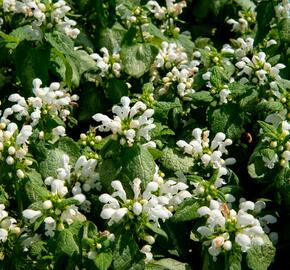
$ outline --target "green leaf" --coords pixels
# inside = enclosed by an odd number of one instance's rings
[[[285,43],[290,43],[290,18],[285,18],[281,20],[278,25],[278,29],[280,33],[280,35],[279,35],[282,41],[287,42]]]
[[[66,153],[62,150],[58,149],[51,149],[53,150],[48,150],[47,153],[46,159],[40,162],[39,166],[39,170],[43,177],[45,178],[49,176],[55,177],[57,176],[56,173],[57,170],[60,166],[60,160],[63,154],[65,154]]]
[[[55,31],[51,33],[46,33],[45,36],[46,40],[50,43],[53,48],[54,48],[59,52],[65,55],[73,55],[74,49],[74,44],[72,40],[65,34],[61,32]]]
[[[59,150],[61,150],[67,154],[70,158],[70,163],[75,163],[81,155],[81,149],[78,143],[77,143],[72,139],[68,137],[61,137],[58,142],[58,144],[57,146]]]
[[[101,91],[91,84],[85,84],[83,88],[81,93],[80,94],[80,99],[78,103],[79,104],[78,119],[80,121],[91,121],[93,115],[97,112],[104,112],[106,107],[107,102],[108,103],[103,91]]]
[[[158,52],[158,50],[156,47],[149,44],[137,44],[135,45],[122,47],[121,52],[121,57],[125,72],[129,75],[138,78],[140,77],[149,70]]]
[[[174,215],[171,219],[174,222],[180,222],[189,221],[200,217],[198,213],[197,212],[198,208],[200,208],[200,204],[193,198],[189,198],[185,200],[180,204],[179,204]]]
[[[155,163],[153,157],[147,149],[139,145],[135,145],[131,148],[127,148],[122,151],[121,155],[121,159],[120,161],[122,165],[122,175],[126,177],[123,179],[127,185],[127,189],[130,193],[131,187],[130,183],[136,178],[141,178],[143,188],[145,188],[148,182],[152,181],[154,176],[155,168]]]
[[[174,43],[175,42],[183,47],[185,51],[188,55],[190,58],[195,47],[194,44],[191,40],[190,36],[185,35],[181,34],[179,34],[177,39],[174,39]]]
[[[83,50],[74,50],[73,56],[72,56],[74,61],[77,63],[79,73],[82,74],[87,71],[95,67],[96,65],[96,63],[95,62],[87,52]]]
[[[9,201],[9,196],[7,192],[6,192],[2,186],[1,184],[0,186],[0,204],[2,204],[7,205]]]
[[[112,254],[108,252],[101,252],[103,253],[99,253],[94,260],[94,263],[99,270],[107,270],[110,266],[112,262],[113,258]]]
[[[191,268],[188,264],[180,262],[176,260],[169,258],[165,258],[160,260],[151,262],[147,265],[146,266],[145,270],[191,270]]]
[[[50,193],[44,185],[41,175],[35,170],[32,170],[26,173],[27,178],[27,182],[25,184],[25,191],[27,196],[30,201],[31,202],[35,202],[39,201],[44,200],[50,196]]]
[[[273,112],[277,112],[283,110],[283,104],[279,102],[275,101],[262,101],[255,106],[256,110],[262,111]]]
[[[116,242],[116,245],[113,256],[114,260],[113,261],[114,270],[127,270],[132,264],[132,262],[139,249],[137,244],[134,239],[132,234],[130,232],[124,231],[122,232],[121,232]]]
[[[100,180],[102,184],[104,187],[108,192],[112,190],[111,186],[111,182],[114,180],[118,179],[118,176],[117,178],[119,171],[117,167],[116,168],[116,163],[112,160],[103,160],[99,167]]]
[[[156,122],[155,122],[155,126],[156,125],[154,129],[152,130],[151,130],[150,134],[153,140],[154,139],[159,138],[159,139],[163,136],[172,135],[176,134],[169,128],[168,127],[168,126],[160,124],[162,123]]]
[[[242,253],[240,249],[241,248],[232,248],[232,250],[231,251],[226,253],[226,270],[242,270],[241,261],[242,263]]]
[[[101,31],[100,35],[99,46],[100,48],[105,47],[111,52],[113,52],[115,48],[116,49],[119,48],[124,35],[125,35],[126,31],[126,30],[121,24],[117,23],[116,23],[111,27],[113,28],[106,28]]]
[[[263,130],[264,134],[267,136],[268,136],[273,139],[278,139],[279,135],[279,134],[275,128],[271,125],[267,123],[262,121],[258,121],[259,124]]]
[[[128,87],[125,81],[119,79],[113,78],[108,80],[108,85],[104,90],[106,91],[104,91],[109,100],[113,103],[116,104],[120,102],[121,97],[126,96],[128,96]]]
[[[157,101],[154,104],[154,118],[160,120],[167,120],[169,111],[170,111],[175,108],[180,109],[182,109],[182,105],[179,99],[177,97],[173,102]]]
[[[239,138],[241,133],[241,129],[243,125],[243,119],[241,113],[239,113],[239,107],[235,104],[225,104],[221,107],[216,109],[210,109],[209,114],[209,121],[211,129],[211,131],[215,134],[219,132],[224,132],[229,138],[234,139]]]
[[[214,98],[212,96],[209,91],[201,91],[193,93],[191,97],[192,97],[192,101],[197,104],[200,105],[208,105],[208,103],[212,102]]]
[[[79,67],[78,63],[75,58],[69,55],[65,55],[61,57],[61,58],[65,67],[65,73],[61,75],[64,79],[69,88],[76,87],[78,87],[80,82],[81,75],[79,71]]]
[[[270,0],[262,0],[264,1],[259,2],[256,9],[257,15],[256,19],[257,21],[257,30],[254,42],[254,46],[258,44],[265,38],[268,33],[270,29],[270,24],[272,19],[275,15],[274,5],[272,1]]]
[[[26,96],[32,96],[32,83],[33,79],[37,78],[41,79],[44,85],[48,82],[48,77],[49,61],[50,53],[49,49],[43,46],[38,47],[34,47],[32,43],[27,41],[23,41],[17,46],[15,54],[15,61],[16,75],[20,80]]]
[[[150,23],[149,24],[146,31],[151,35],[154,37],[150,40],[151,45],[152,44],[159,45],[164,41],[168,40],[159,28],[154,25],[155,24]]]
[[[257,91],[253,89],[251,89],[250,93],[248,90],[247,95],[245,95],[240,101],[240,107],[243,109],[251,109],[255,111],[256,110],[256,106],[259,100],[258,98],[259,95]],[[249,90],[249,89],[250,88],[246,89]]]
[[[72,233],[69,229],[64,229],[66,230],[61,231],[58,236],[57,239],[56,254],[61,255],[64,253],[71,257],[75,254],[79,252],[79,248],[76,242]]]
[[[186,173],[190,172],[191,167],[193,166],[194,160],[193,158],[185,156],[177,152],[170,148],[166,147],[163,151],[163,155],[161,159],[161,162],[164,167],[169,170],[171,170],[175,172],[180,171],[184,173]]]
[[[228,80],[228,79],[225,74],[225,70],[223,68],[215,66],[215,67],[212,68],[211,73],[210,80],[211,84],[215,87],[220,87],[224,82]]]
[[[248,267],[254,270],[267,270],[273,261],[275,254],[276,249],[275,248],[270,240],[267,235],[263,235],[262,237],[265,243],[261,246],[256,245],[251,247],[248,251],[246,256],[247,262]]]
[[[162,229],[150,223],[146,223],[146,227],[152,231],[153,232],[159,235],[165,237],[163,238],[168,239],[168,236],[166,232]]]

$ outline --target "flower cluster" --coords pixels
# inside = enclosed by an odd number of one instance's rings
[[[112,181],[111,185],[114,190],[114,192],[110,195],[106,193],[101,195],[99,199],[104,205],[100,215],[104,219],[109,220],[108,225],[110,226],[116,223],[124,222],[128,226],[132,221],[135,226],[138,226],[139,234],[137,237],[148,243],[141,248],[140,252],[146,255],[145,261],[146,263],[153,259],[153,255],[151,252],[151,246],[155,241],[154,237],[144,232],[148,222],[153,222],[153,226],[160,227],[159,219],[160,220],[164,221],[172,217],[172,213],[180,203],[182,203],[186,198],[190,198],[192,195],[187,190],[188,186],[184,183],[171,180],[164,180],[159,172],[159,169],[156,165],[155,173],[152,181],[148,183],[143,191],[141,187],[142,183],[139,178],[135,178],[132,183],[133,198],[128,198],[121,182],[117,180]]]
[[[52,199],[44,201],[40,209],[42,210],[36,210],[28,208],[23,211],[22,214],[25,219],[29,221],[29,224],[33,224],[37,221],[38,222],[44,223],[45,235],[52,238],[55,234],[55,230],[61,231],[65,228],[64,223],[70,225],[76,221],[82,221],[82,222],[86,220],[85,216],[80,213],[77,206],[73,204],[69,205],[62,204],[62,203]]]
[[[182,48],[175,43],[162,42],[162,47],[159,52],[151,69],[151,79],[157,87],[159,95],[163,95],[168,92],[169,88],[172,87],[177,89],[177,93],[182,99],[187,100],[191,100],[191,96],[195,91],[193,88],[194,76],[198,71],[200,62],[196,60],[189,60],[187,55]],[[161,74],[165,71],[165,74]]]
[[[242,34],[247,34],[252,31],[251,28],[255,25],[256,19],[256,14],[254,10],[255,6],[252,6],[254,7],[246,11],[240,11],[238,12],[239,18],[238,20],[232,19],[233,18],[227,20],[227,23],[231,25],[232,25],[232,31],[241,33]]]
[[[20,229],[17,225],[16,223],[17,221],[15,219],[8,216],[8,212],[4,210],[6,209],[5,208],[4,204],[0,204],[0,247],[2,242],[3,243],[7,241],[9,233],[10,232],[14,234],[19,234],[21,230]]]
[[[179,33],[180,32],[180,28],[175,25],[175,21],[179,20],[178,19],[178,16],[182,13],[184,8],[187,6],[186,1],[182,1],[175,3],[177,1],[173,0],[167,0],[166,2],[166,6],[160,6],[158,2],[156,1],[150,0],[146,5],[148,9],[154,16],[157,21],[161,21],[162,24],[160,26],[161,31],[171,33],[169,34],[175,35]]]
[[[54,3],[50,0],[49,1],[31,0],[28,1],[4,0],[2,7],[5,12],[11,12],[15,14],[23,14],[27,18],[32,18],[32,25],[33,31],[39,32],[39,27],[45,24],[52,23],[59,31],[63,32],[68,36],[75,39],[81,31],[73,26],[76,26],[76,21],[72,20],[67,17],[67,14],[71,9],[64,0],[59,0]]]
[[[213,85],[211,82],[211,78],[212,72],[208,71],[202,75],[203,80],[207,81],[206,85],[210,90],[210,94],[214,96],[217,95],[219,99],[219,104],[224,104],[229,103],[227,102],[231,100],[231,92],[229,89],[229,88],[228,84],[223,84]]]
[[[188,154],[195,158],[195,163],[204,167],[208,168],[218,169],[219,175],[215,184],[218,187],[225,183],[221,176],[228,173],[226,166],[234,164],[237,161],[233,158],[228,158],[224,160],[222,157],[223,154],[228,154],[226,147],[232,144],[232,139],[226,139],[226,135],[221,132],[217,133],[210,144],[209,141],[209,131],[203,131],[199,128],[195,128],[192,132],[194,139],[188,143],[186,141],[182,140],[177,141],[177,145],[184,150],[184,153]]]
[[[279,71],[284,68],[285,68],[285,64],[276,64],[276,65],[272,67],[271,64],[266,61],[266,55],[264,52],[260,52],[257,54],[253,55],[252,60],[247,57],[243,57],[240,61],[236,63],[237,68],[241,70],[238,74],[238,76],[247,75],[241,78],[242,82],[247,83],[249,78],[252,82],[256,83],[261,84],[263,84],[262,85],[268,82],[279,80],[282,78],[279,75]]]
[[[8,165],[17,165],[21,167],[18,168],[17,175],[21,178],[25,177],[21,169],[21,168],[27,166],[31,166],[32,162],[29,158],[29,154],[28,149],[29,138],[32,134],[32,127],[29,125],[23,125],[20,131],[16,123],[10,122],[7,126],[3,121],[0,125],[0,160],[5,160]],[[16,164],[18,160],[21,164]],[[4,115],[5,117],[5,112]]]
[[[138,178],[134,179],[132,187],[134,194],[134,199],[128,199],[121,182],[117,180],[113,181],[111,185],[115,191],[112,195],[106,194],[102,194],[99,198],[100,201],[105,204],[101,213],[101,217],[104,219],[109,219],[108,226],[120,222],[124,217],[126,215],[130,216],[132,215],[137,217],[141,215],[145,215],[149,221],[153,221],[156,226],[160,226],[159,219],[164,221],[172,216],[172,212],[176,206],[182,202],[186,198],[191,197],[191,194],[185,190],[189,187],[186,184],[179,182],[178,183],[172,180],[164,181],[158,177],[158,180],[147,183],[145,190],[141,193],[141,180]]]
[[[78,95],[70,95],[67,90],[61,87],[60,83],[56,82],[51,83],[49,87],[41,87],[42,83],[41,79],[33,79],[33,88],[32,90],[35,96],[36,97],[30,97],[26,100],[25,98],[20,95],[16,93],[9,96],[9,101],[16,103],[10,108],[6,108],[0,121],[6,123],[10,121],[8,118],[9,115],[15,115],[17,120],[23,120],[31,122],[30,126],[36,126],[43,118],[48,116],[53,117],[58,117],[65,122],[70,113],[70,109],[73,103],[78,100]],[[55,133],[65,134],[64,133],[59,130],[55,130]]]
[[[262,138],[262,145],[264,149],[270,148],[266,155],[261,156],[266,168],[273,169],[278,162],[283,167],[289,168],[290,156],[290,144],[289,140],[290,124],[287,120],[277,122],[275,115],[270,115],[265,119],[273,125],[269,127],[272,128],[273,133],[271,135],[263,130],[270,126],[263,126],[260,131]]]
[[[146,140],[146,141],[150,141],[151,137],[149,133],[156,126],[153,123],[154,119],[152,117],[154,113],[154,109],[147,109],[147,107],[142,101],[138,101],[130,108],[131,99],[125,96],[120,99],[121,101],[122,107],[117,105],[113,106],[112,111],[115,115],[113,119],[112,119],[105,115],[98,113],[93,116],[93,119],[98,122],[102,122],[103,123],[96,128],[102,132],[107,132],[111,131],[116,137],[121,142],[119,143],[123,145],[127,143],[131,147],[135,141],[138,141],[142,138]],[[151,146],[155,146],[155,142],[149,142]]]
[[[260,202],[254,203],[250,201],[243,201],[240,203],[238,213],[233,209],[229,209],[228,205],[212,199],[209,207],[203,206],[198,209],[199,215],[207,217],[206,225],[198,227],[197,231],[200,235],[204,245],[209,246],[208,251],[213,257],[214,261],[221,252],[226,252],[232,249],[233,245],[239,246],[242,252],[247,252],[252,247],[256,245],[260,246],[264,244],[263,237],[265,233],[258,219],[252,214],[261,212]],[[275,221],[275,216],[267,215],[267,220],[271,219]]]
[[[75,166],[70,165],[70,160],[68,155],[64,154],[60,159],[61,167],[56,170],[57,175],[56,178],[50,176],[45,179],[45,184],[51,186],[51,191],[53,195],[57,195],[62,198],[69,192],[68,187],[70,188],[74,199],[76,199],[81,205],[81,209],[89,213],[91,203],[88,201],[83,193],[89,192],[94,189],[101,190],[101,185],[99,175],[100,174],[96,172],[97,160],[93,159],[88,159],[84,156],[80,156],[74,165]]]
[[[65,153],[60,160],[61,167],[57,169],[56,174],[57,174],[56,178],[49,176],[43,182],[52,189],[47,194],[47,200],[43,201],[40,209],[27,209],[23,211],[23,216],[31,222],[29,223],[35,223],[37,219],[41,217],[45,225],[46,236],[54,236],[55,229],[62,230],[65,223],[69,225],[73,223],[76,219],[82,221],[86,218],[79,212],[77,204],[85,213],[90,211],[91,202],[87,200],[83,192],[88,192],[92,189],[100,189],[99,174],[94,171],[97,164],[97,161],[93,159],[87,160],[85,156],[81,156],[77,161],[73,168],[69,163],[69,158]],[[68,196],[72,193],[72,197]]]
[[[122,64],[120,59],[120,55],[118,50],[115,50],[111,56],[108,50],[108,49],[104,47],[99,50],[103,53],[103,56],[98,55],[100,54],[94,53],[90,55],[92,59],[96,61],[97,68],[101,71],[99,75],[100,77],[98,82],[101,83],[101,78],[109,78],[112,76],[119,78],[121,75]]]

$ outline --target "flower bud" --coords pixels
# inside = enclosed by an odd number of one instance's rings
[[[18,169],[16,173],[16,174],[19,179],[23,179],[25,176],[24,172],[20,169]]]
[[[232,242],[228,240],[224,242],[223,247],[226,251],[228,251],[232,249]]]
[[[42,205],[44,209],[49,209],[53,207],[53,205],[51,201],[49,200],[45,200],[47,201],[44,201]]]

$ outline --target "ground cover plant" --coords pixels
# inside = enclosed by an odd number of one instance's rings
[[[223,269],[230,270],[247,269],[260,270],[289,268],[290,227],[290,111],[290,67],[290,2],[283,0],[194,0],[190,1],[94,0],[65,1],[39,0],[0,0],[0,258],[0,269],[71,269],[158,270]]]

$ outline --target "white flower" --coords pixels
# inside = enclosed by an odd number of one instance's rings
[[[53,205],[51,201],[49,200],[45,200],[47,201],[44,201],[42,205],[44,209],[49,209],[53,207]]]
[[[76,194],[76,196],[75,194],[73,198],[78,201],[79,201],[80,205],[81,204],[86,200],[86,196],[83,194]]]
[[[61,180],[57,179],[56,179],[51,182],[51,193],[55,195],[59,195],[60,197],[64,197],[68,192],[68,188],[65,186],[65,182]]]
[[[66,131],[64,127],[62,126],[57,126],[57,127],[52,129],[52,134],[57,137],[62,137],[66,135],[65,132]]]
[[[244,252],[246,252],[251,246],[251,240],[249,236],[245,234],[241,233],[238,233],[235,238],[235,242],[239,245],[241,246],[241,250]]]
[[[4,242],[3,243],[7,241],[8,235],[8,231],[6,229],[0,228],[0,242]]]
[[[28,142],[28,138],[32,135],[32,127],[29,125],[24,125],[20,131],[19,135],[17,135],[16,142],[16,144],[20,145]]]
[[[45,227],[45,235],[48,236],[53,237],[55,233],[56,232],[54,232],[56,228],[56,224],[55,220],[51,217],[47,217],[44,219]]]
[[[5,218],[8,216],[8,212],[4,210],[5,208],[4,204],[0,204],[0,222]]]
[[[139,202],[135,202],[133,206],[133,211],[135,215],[140,215],[142,211],[142,206]]]
[[[255,208],[255,203],[254,203],[250,201],[243,201],[245,202],[241,202],[239,206],[239,208],[246,212],[246,211],[250,210],[254,210]]]
[[[31,222],[29,223],[34,223],[41,215],[42,217],[42,215],[41,211],[37,210],[27,209],[22,212],[23,217],[29,220]]]
[[[223,247],[226,251],[228,251],[232,249],[232,242],[228,240],[224,242]]]
[[[264,162],[264,164],[267,168],[272,169],[274,168],[276,162],[277,164],[278,160],[278,155],[275,153],[271,159],[265,156],[262,157],[262,159]]]
[[[25,176],[24,172],[20,169],[19,168],[16,172],[16,174],[19,179],[23,179]]]
[[[151,252],[151,247],[150,245],[146,245],[142,247],[140,251],[141,253],[145,254],[146,258],[145,259],[145,263],[146,263],[150,262],[153,258],[153,254]]]

